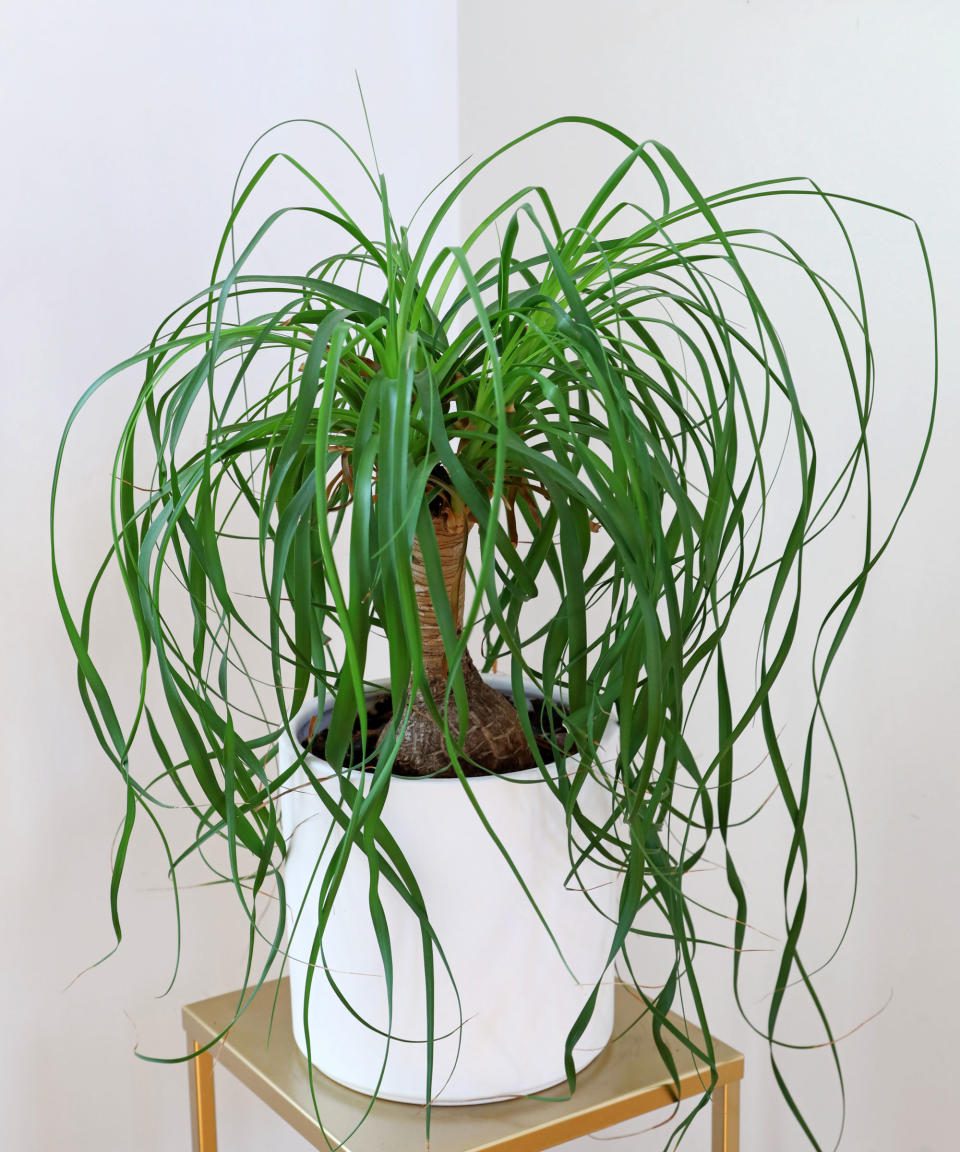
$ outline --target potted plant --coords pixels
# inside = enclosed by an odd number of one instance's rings
[[[633,987],[669,1069],[666,1034],[695,1043],[667,1014],[678,1005],[710,1035],[695,972],[703,937],[688,883],[709,842],[719,842],[735,912],[730,940],[737,997],[749,904],[732,846],[742,740],[759,731],[789,823],[785,877],[787,931],[767,1023],[773,1053],[785,989],[795,981],[820,1006],[798,948],[805,915],[806,812],[823,684],[880,552],[867,524],[860,563],[838,586],[814,667],[815,711],[797,773],[791,774],[776,724],[772,694],[795,641],[802,572],[812,542],[835,523],[840,506],[870,490],[868,438],[874,366],[856,256],[838,213],[845,200],[800,181],[759,182],[705,196],[670,151],[586,118],[566,117],[525,133],[457,179],[419,232],[394,222],[385,179],[333,132],[368,179],[382,226],[373,232],[292,157],[272,153],[237,193],[207,287],[164,321],[147,347],[98,378],[71,414],[62,443],[90,396],[123,370],[141,373],[113,466],[110,549],[78,613],[53,566],[58,602],[77,658],[81,696],[102,747],[122,776],[128,802],[110,887],[118,940],[117,895],[136,815],[144,812],[163,835],[166,794],[194,812],[197,832],[185,847],[168,849],[172,881],[184,859],[223,848],[217,875],[232,884],[251,926],[247,997],[274,971],[291,967],[298,1043],[319,1067],[366,1091],[426,1102],[447,1102],[459,1070],[538,1026],[550,1042],[526,1053],[506,1081],[474,1069],[451,1098],[487,1098],[568,1082],[609,1036],[613,971]],[[458,248],[438,244],[440,227],[487,166],[534,134],[580,124],[619,143],[623,157],[573,223],[562,224],[545,187],[525,187],[493,205]],[[837,379],[844,382],[857,429],[840,469],[823,483],[807,401],[754,270],[762,260],[791,269],[835,343]],[[105,571],[119,574],[140,641],[138,704],[123,720],[93,658],[93,609]],[[783,238],[741,220],[768,199],[818,205],[836,225],[855,289],[844,295]],[[334,251],[278,276],[255,263],[278,220],[294,211],[340,230]],[[317,202],[270,214],[236,253],[240,214],[267,172],[281,161],[296,165]],[[727,673],[742,621],[755,625],[756,677],[747,690]],[[666,939],[671,955],[652,992],[632,941]],[[534,1026],[525,1015],[541,983],[564,1009]],[[339,1024],[332,1052],[320,1052],[311,1003]],[[707,700],[709,746],[687,739],[691,708]],[[157,778],[135,774],[132,750],[146,740],[156,752]],[[640,174],[653,193],[639,205],[622,190]],[[278,913],[268,928],[259,919],[271,893]],[[64,482],[61,443],[52,501]],[[535,971],[521,971],[525,951],[537,952]],[[787,1104],[815,1142],[785,1084]],[[481,675],[502,660],[508,675]]]

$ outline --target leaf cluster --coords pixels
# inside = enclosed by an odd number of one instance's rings
[[[221,843],[229,863],[216,874],[234,887],[251,927],[246,1001],[284,954],[283,853],[276,803],[291,777],[272,768],[277,736],[307,699],[334,700],[326,749],[339,771],[368,686],[372,637],[386,636],[394,718],[359,789],[344,771],[341,803],[331,810],[343,838],[324,878],[317,955],[349,851],[359,848],[371,863],[371,905],[389,981],[389,938],[378,889],[392,886],[421,921],[429,969],[441,953],[415,880],[380,818],[397,744],[424,673],[410,555],[418,535],[433,590],[443,588],[430,514],[440,495],[477,525],[464,627],[459,636],[443,595],[434,597],[450,660],[449,698],[464,699],[459,661],[468,643],[509,664],[515,691],[533,681],[570,735],[559,775],[547,774],[570,829],[570,883],[584,858],[601,859],[622,886],[611,959],[636,986],[669,1069],[668,1034],[694,1046],[666,1015],[685,988],[684,1011],[710,1035],[695,973],[697,949],[719,943],[702,935],[688,878],[718,842],[733,903],[733,980],[738,999],[749,902],[734,856],[736,755],[745,733],[758,727],[790,829],[784,868],[785,939],[765,1027],[776,1066],[777,1024],[786,989],[796,982],[816,1008],[828,1044],[834,1040],[799,948],[806,911],[807,812],[824,681],[888,537],[873,539],[868,430],[875,372],[858,263],[839,211],[845,201],[805,181],[771,181],[704,195],[670,150],[581,117],[543,124],[446,183],[451,185],[420,230],[395,223],[384,178],[334,133],[368,181],[382,227],[365,229],[325,184],[285,153],[270,154],[237,192],[208,287],[165,320],[147,347],[97,379],[77,405],[63,439],[92,395],[121,372],[141,375],[113,460],[110,549],[78,614],[69,605],[54,548],[56,593],[78,661],[80,692],[102,747],[121,775],[128,798],[110,897],[119,943],[118,891],[136,815],[145,814],[163,840],[173,878],[184,861]],[[458,247],[437,238],[485,168],[535,134],[575,126],[607,135],[623,156],[572,225],[562,225],[546,187],[526,186],[495,204]],[[854,493],[865,503],[862,561],[840,588],[821,628],[812,672],[815,706],[798,771],[791,771],[775,723],[772,693],[796,641],[805,558]],[[824,482],[802,383],[796,377],[753,270],[765,262],[790,270],[833,335],[835,371],[855,415],[856,433],[841,467]],[[132,719],[123,722],[93,658],[93,610],[106,572],[120,577],[139,644],[139,697]],[[817,203],[846,255],[854,290],[843,294],[777,233],[722,222],[768,200]],[[339,250],[290,276],[258,272],[256,259],[278,221],[291,214],[321,222],[343,237]],[[271,213],[238,251],[239,221],[251,196],[277,165],[294,165],[316,202]],[[672,954],[660,991],[652,995],[633,972],[627,946],[638,934],[667,941]],[[728,678],[734,622],[744,611],[756,619],[756,677],[747,692]],[[176,853],[166,841],[161,783],[195,815],[195,837]],[[608,819],[597,825],[578,806],[578,794],[588,774],[604,780],[610,799]],[[688,740],[690,709],[709,696],[713,733],[707,753]],[[594,752],[611,718],[620,726],[617,763],[601,764]],[[257,917],[271,886],[280,896],[275,926],[264,932]],[[141,735],[160,759],[160,778],[141,777]],[[592,1010],[596,988],[568,1040],[569,1089],[574,1087],[571,1051]],[[453,761],[458,762],[458,730],[440,709]],[[777,1070],[786,1100],[816,1147],[816,1140]],[[644,205],[626,194],[638,181],[652,193]],[[267,959],[255,964],[255,942],[263,936]],[[53,499],[63,487],[61,444]],[[767,511],[778,483],[776,524]]]

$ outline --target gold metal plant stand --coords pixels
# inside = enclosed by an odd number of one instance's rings
[[[357,1133],[349,1137],[370,1100],[315,1073],[314,1082],[327,1137],[315,1119],[306,1063],[292,1036],[289,990],[281,986],[269,1047],[265,1042],[276,982],[266,983],[223,1041],[189,1063],[194,1152],[217,1152],[213,1063],[228,1069],[315,1147],[326,1150],[348,1136],[345,1152],[416,1152],[424,1147],[424,1115],[420,1106],[378,1100]],[[537,1152],[675,1102],[674,1086],[653,1043],[648,1016],[611,1044],[578,1076],[575,1097],[562,1103],[523,1098],[490,1104],[434,1108],[431,1121],[430,1152]],[[739,1152],[739,1091],[743,1070],[743,1055],[714,1039],[719,1081],[712,1102],[712,1152]],[[229,993],[185,1006],[182,1017],[190,1051],[196,1051],[220,1032],[233,1017],[239,993]],[[708,1073],[696,1068],[686,1048],[670,1040],[680,1076],[681,1099],[700,1095],[709,1081]],[[624,986],[617,986],[615,1036],[638,1017],[638,1002]],[[698,1044],[703,1034],[676,1016],[672,1017]]]

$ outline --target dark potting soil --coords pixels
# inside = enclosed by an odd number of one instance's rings
[[[389,692],[381,692],[367,698],[367,734],[365,743],[361,735],[359,716],[355,721],[351,746],[345,765],[350,769],[364,766],[366,771],[372,771],[375,764],[377,743],[382,732],[392,719],[392,700]],[[557,745],[562,745],[567,732],[554,715],[552,719],[543,699],[528,701],[528,713],[542,759],[547,764],[555,762]],[[314,734],[309,750],[319,758],[326,759],[327,728]],[[490,774],[464,761],[462,767],[465,776],[480,776]],[[454,775],[450,768],[439,776]],[[407,775],[395,769],[394,774]],[[305,739],[301,745],[308,746]]]

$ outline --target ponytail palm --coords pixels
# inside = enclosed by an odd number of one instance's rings
[[[704,196],[668,148],[635,142],[607,125],[571,117],[617,142],[623,158],[572,224],[562,225],[546,188],[525,187],[493,206],[460,247],[441,246],[437,233],[497,152],[457,182],[419,233],[394,223],[383,176],[362,168],[381,207],[383,229],[370,235],[320,181],[298,166],[317,204],[272,214],[236,256],[237,221],[251,193],[284,155],[271,155],[238,194],[208,287],[165,321],[147,348],[97,379],[74,410],[63,441],[89,397],[122,369],[142,374],[113,464],[110,550],[80,612],[70,606],[53,559],[58,599],[78,661],[81,695],[101,745],[123,778],[128,806],[110,890],[118,941],[117,893],[137,813],[162,828],[165,787],[196,816],[195,838],[170,854],[171,872],[218,841],[226,845],[227,873],[251,926],[250,995],[283,956],[284,900],[268,929],[257,919],[272,890],[282,894],[284,845],[275,804],[291,776],[272,767],[276,738],[307,699],[333,702],[323,755],[338,773],[357,766],[356,728],[367,774],[361,791],[345,785],[337,817],[345,836],[325,878],[319,933],[335,905],[345,855],[357,849],[371,860],[371,908],[390,985],[389,941],[378,892],[392,886],[423,921],[425,950],[444,958],[413,878],[379,817],[393,771],[469,776],[539,764],[567,817],[571,886],[585,857],[603,862],[622,889],[611,960],[634,985],[670,1069],[667,1033],[695,1046],[666,1016],[684,987],[684,1011],[708,1031],[695,973],[697,949],[716,942],[696,922],[689,874],[718,842],[735,908],[730,939],[737,996],[749,911],[735,856],[740,738],[758,728],[787,818],[784,944],[765,1029],[773,1042],[786,989],[805,991],[833,1040],[799,947],[806,910],[807,804],[814,770],[812,721],[798,771],[781,745],[772,694],[794,644],[807,549],[853,495],[864,501],[866,532],[857,569],[838,585],[813,668],[817,721],[824,680],[888,538],[872,536],[868,437],[875,372],[857,261],[837,211],[844,201],[801,181],[772,181]],[[755,280],[760,260],[791,269],[833,334],[836,378],[843,381],[857,429],[840,469],[823,480],[804,392]],[[835,227],[856,288],[846,297],[777,234],[722,221],[767,198],[818,204]],[[140,694],[132,716],[122,719],[92,657],[92,614],[104,572],[119,573],[139,639]],[[343,235],[336,253],[285,276],[257,267],[259,247],[287,212],[320,218]],[[370,645],[379,634],[388,640],[391,715],[378,740],[367,741]],[[544,694],[543,732],[482,680],[474,663],[508,662],[516,699],[530,681]],[[731,627],[744,610],[755,621],[756,677],[748,689],[728,678]],[[672,954],[658,992],[633,965],[640,936],[669,940]],[[598,824],[579,808],[578,794],[588,774],[605,782],[609,816]],[[690,715],[699,698],[710,698],[711,743],[689,740]],[[595,750],[611,717],[621,728],[617,762],[602,763]],[[653,204],[633,204],[621,189],[641,174],[655,191]],[[781,1077],[789,1107],[806,1126]]]

